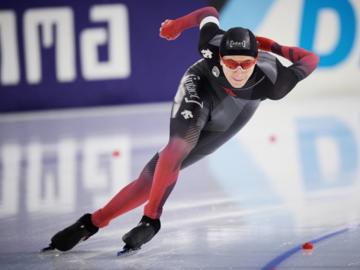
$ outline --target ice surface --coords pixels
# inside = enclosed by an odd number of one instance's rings
[[[115,255],[123,246],[122,235],[138,223],[143,209],[138,209],[117,219],[89,240],[82,243],[69,252],[59,252],[39,253],[40,249],[46,246],[54,233],[73,222],[86,211],[94,211],[111,197],[117,189],[112,183],[111,173],[114,147],[106,145],[96,153],[99,179],[105,179],[103,184],[82,179],[82,170],[86,164],[83,142],[94,138],[105,141],[115,136],[129,136],[131,141],[129,150],[123,144],[120,150],[129,155],[130,163],[120,160],[120,166],[127,170],[125,182],[134,178],[145,163],[167,140],[168,117],[169,105],[151,110],[126,111],[121,110],[71,114],[41,115],[7,118],[0,121],[0,145],[1,149],[0,186],[0,266],[1,270],[24,269],[32,270],[67,269],[167,270],[198,269],[265,269],[266,265],[280,269],[360,269],[360,233],[358,225],[360,219],[359,186],[354,186],[341,190],[331,190],[324,194],[305,194],[301,206],[282,202],[274,204],[261,203],[249,204],[224,192],[209,170],[205,159],[182,172],[176,187],[165,207],[162,219],[162,228],[158,235],[137,253],[130,256],[120,258]],[[74,202],[53,201],[46,196],[53,193],[55,198],[61,197],[58,180],[63,173],[70,175],[74,174],[75,183],[68,183],[65,187],[69,197],[74,191]],[[299,250],[292,255],[288,252],[304,243],[344,228],[349,228],[342,233],[316,243],[312,254]],[[65,145],[74,152],[75,160],[67,171],[60,171],[61,147]],[[28,185],[38,183],[32,178],[36,168],[41,171],[41,182],[35,191]],[[28,155],[29,151],[36,154],[34,142],[41,146],[40,160]],[[157,129],[150,128],[151,121],[156,121]],[[61,144],[66,139],[74,144]],[[49,181],[55,185],[47,185]]]

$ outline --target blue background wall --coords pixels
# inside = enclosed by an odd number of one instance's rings
[[[175,42],[167,42],[158,35],[161,22],[166,19],[180,16],[194,9],[205,5],[205,1],[168,1],[164,0],[150,1],[133,1],[129,0],[121,1],[112,0],[70,1],[59,0],[51,1],[11,1],[5,0],[0,3],[1,12],[11,11],[16,14],[16,40],[19,63],[14,62],[13,65],[18,65],[20,77],[16,83],[4,85],[4,79],[0,77],[0,111],[2,112],[88,106],[146,102],[167,101],[171,100],[176,90],[178,81],[188,66],[198,59],[197,46],[197,29],[193,29],[184,34]],[[86,29],[108,29],[106,21],[93,23],[89,19],[90,7],[105,5],[104,4],[125,5],[128,12],[130,41],[122,37],[123,42],[129,42],[130,50],[130,74],[128,78],[88,80],[85,79],[81,68],[80,33]],[[60,82],[56,77],[55,64],[55,47],[41,49],[42,69],[42,78],[39,83],[31,84],[26,78],[24,47],[24,13],[38,7],[50,9],[58,7],[68,7],[74,14],[74,30],[76,75],[72,81]],[[108,61],[108,48],[110,37],[104,45],[98,47],[99,61]],[[2,35],[0,41],[5,43],[6,35]],[[8,25],[3,23],[0,27],[3,31]],[[5,54],[8,52],[3,49],[0,53]],[[6,67],[1,63],[0,70]]]

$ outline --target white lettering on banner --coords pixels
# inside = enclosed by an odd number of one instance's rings
[[[73,12],[71,8],[64,7],[60,8],[41,8],[28,10],[24,16],[24,25],[25,55],[26,75],[28,83],[33,84],[40,83],[42,79],[41,52],[41,45],[45,48],[49,48],[55,45],[56,73],[56,78],[61,82],[67,82],[72,81],[76,78],[75,57],[74,29]],[[40,44],[40,37],[43,36],[42,44]],[[42,30],[42,35],[40,35],[40,26]],[[55,35],[56,44],[54,44],[54,37]]]
[[[130,158],[129,153],[130,155],[129,140],[125,137],[109,137],[105,139],[101,137],[99,138],[90,138],[84,141],[83,149],[84,157],[84,161],[82,169],[83,183],[86,190],[92,191],[95,193],[93,201],[95,206],[99,207],[105,203],[109,199],[108,195],[118,191],[120,187],[124,186],[127,183]],[[120,156],[117,158],[111,158],[110,153],[119,147],[121,146]],[[106,164],[105,166],[101,164]]]
[[[20,80],[19,62],[18,55],[18,49],[16,33],[16,14],[12,11],[0,11],[0,84],[5,85],[11,85],[18,84]]]
[[[78,40],[75,31],[74,10],[70,7],[31,8],[24,12],[22,31],[17,32],[16,21],[16,13],[11,10],[0,10],[0,85],[16,85],[20,84],[21,72],[19,55],[22,55],[18,48],[19,40],[18,34],[24,36],[24,70],[27,84],[41,84],[44,77],[43,58],[42,53],[44,49],[54,48],[55,57],[55,78],[59,83],[71,82],[77,79],[79,73],[76,68],[76,44],[79,39],[81,73],[85,80],[106,80],[127,78],[130,74],[130,59],[128,13],[126,5],[122,4],[107,4],[105,5],[95,5],[90,8],[89,13],[90,21],[94,23],[102,22],[107,26],[85,29],[80,31]],[[99,56],[99,46],[106,46],[108,51],[106,61]]]
[[[54,208],[58,212],[65,212],[73,210],[75,206],[75,160],[76,152],[75,143],[71,140],[64,139],[55,147],[53,151],[46,151],[43,145],[36,143],[30,144],[27,150],[28,169],[27,180],[27,204],[28,211],[43,211],[54,212]],[[43,164],[44,157],[45,155],[50,156],[58,160],[58,161],[50,165]]]
[[[129,43],[128,16],[126,6],[117,4],[115,5],[105,5],[92,7],[90,11],[90,18],[92,22],[106,22],[108,26],[108,29],[104,29],[100,28],[84,30],[81,34],[81,65],[84,78],[90,80],[105,79],[124,78],[130,75]],[[108,43],[108,61],[100,61],[99,59],[97,47]]]
[[[20,161],[20,146],[12,144],[2,146],[0,154],[0,161],[3,166],[2,173],[0,176],[0,217],[4,217],[13,215],[18,212],[19,192],[19,183]]]

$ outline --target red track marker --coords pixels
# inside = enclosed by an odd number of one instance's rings
[[[118,158],[116,157],[120,157],[121,153],[119,152],[121,151],[115,150],[112,152],[112,156]]]
[[[272,143],[276,143],[277,139],[276,135],[271,135],[269,138],[269,142]]]
[[[311,242],[307,242],[305,243],[304,243],[302,247],[304,250],[309,250],[307,251],[312,250],[313,250],[314,247],[312,243]]]

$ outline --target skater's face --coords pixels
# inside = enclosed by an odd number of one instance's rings
[[[243,87],[248,80],[252,74],[254,70],[256,62],[256,58],[250,56],[236,55],[225,56],[221,57],[220,62],[225,76],[228,81],[231,85],[231,86],[235,88],[239,88]]]

